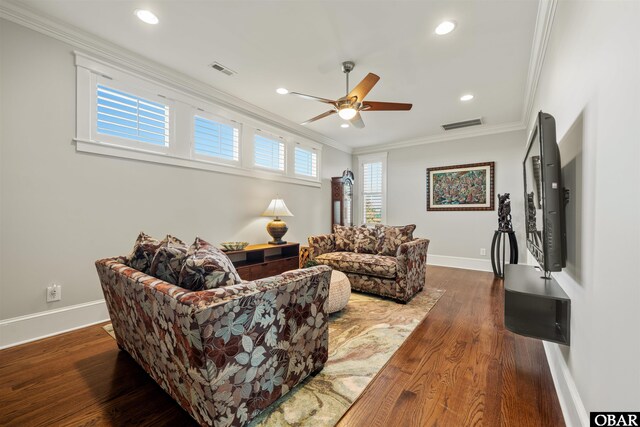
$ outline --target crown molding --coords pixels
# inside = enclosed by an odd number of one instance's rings
[[[445,134],[438,135],[391,143],[381,144],[373,146],[367,146],[354,149],[353,155],[366,154],[390,150],[398,149],[427,144],[458,140],[490,135],[524,130],[525,128],[522,122],[515,122],[505,124],[489,126],[481,126],[480,128],[472,130],[463,130],[449,131]]]
[[[41,14],[13,1],[0,0],[0,17],[78,48],[83,49],[106,60],[150,78],[157,80],[164,84],[184,91],[195,97],[216,103],[222,107],[244,115],[295,135],[309,139],[350,154],[354,151],[348,146],[247,102],[191,77],[143,57],[127,49],[90,34],[77,28]]]
[[[538,84],[543,66],[557,5],[557,0],[540,0],[537,14],[527,77],[527,81],[521,121],[525,127],[528,127],[534,104]]]

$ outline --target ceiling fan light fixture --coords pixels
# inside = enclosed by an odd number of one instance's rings
[[[155,25],[159,23],[159,20],[157,16],[152,12],[148,10],[141,9],[137,9],[133,12],[140,20],[148,24]]]
[[[453,31],[456,27],[456,23],[453,21],[444,21],[438,25],[435,30],[436,35],[445,35]]]
[[[346,120],[350,120],[355,117],[356,113],[357,115],[357,110],[351,107],[344,107],[346,108],[341,108],[338,112],[339,116],[343,119]]]

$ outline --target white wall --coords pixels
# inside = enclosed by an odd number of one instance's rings
[[[102,156],[77,153],[72,139],[75,133],[75,69],[71,46],[10,22],[0,19],[1,103],[2,123],[0,153],[1,169],[0,320],[102,299],[102,295],[93,263],[96,259],[129,253],[139,230],[160,237],[170,233],[190,244],[197,235],[214,243],[229,240],[244,240],[255,243],[267,241],[266,223],[270,220],[259,216],[276,194],[282,196],[295,216],[286,220],[290,229],[285,238],[290,241],[305,242],[308,235],[330,232],[330,176],[340,176],[343,170],[351,166],[351,155],[329,147],[323,149],[322,188],[315,188]],[[45,287],[52,282],[62,285],[62,302],[45,303]]]
[[[524,156],[525,131],[519,131],[475,137],[390,150],[387,159],[387,223],[397,225],[415,223],[417,227],[414,235],[431,239],[428,263],[491,270],[490,257],[491,244],[494,232],[497,228],[497,193],[510,192],[514,227],[521,252],[525,250],[522,230],[523,190],[521,161]],[[495,161],[495,186],[496,208],[492,211],[466,211],[446,212],[426,210],[426,168],[482,162]],[[480,255],[480,248],[486,248],[486,255]],[[356,156],[353,165],[357,165]]]
[[[561,399],[564,403],[569,424],[588,424],[588,411],[637,411],[640,406],[640,286],[640,135],[638,124],[640,117],[640,2],[562,1],[558,4],[543,68],[535,99],[534,111],[543,110],[556,118],[558,139],[563,157],[564,173],[577,188],[568,219],[570,248],[573,252],[569,267],[555,277],[572,299],[571,346],[545,345]]]

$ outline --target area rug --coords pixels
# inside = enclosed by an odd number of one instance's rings
[[[307,379],[277,401],[250,423],[251,427],[300,426],[334,426],[355,400],[442,296],[445,291],[426,288],[412,299],[409,303],[403,304],[377,297],[353,292],[346,308],[330,316],[329,331],[329,358],[323,370],[315,376]],[[109,323],[103,327],[113,337],[112,327]]]

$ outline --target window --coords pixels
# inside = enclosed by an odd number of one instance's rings
[[[193,87],[174,81],[160,70],[155,71],[134,62],[120,58],[125,63],[111,64],[107,61],[81,52],[74,52],[76,69],[76,134],[74,139],[77,151],[136,161],[156,163],[316,187],[322,186],[319,178],[322,158],[322,145],[293,129],[262,118],[256,113],[233,102],[223,104],[212,95],[201,93],[195,96]]]
[[[102,85],[97,85],[97,124],[96,128],[98,133],[159,146],[169,146],[169,107],[143,98]]]
[[[265,168],[274,170],[283,171],[285,170],[285,146],[284,142],[276,139],[276,137],[267,137],[257,133],[254,136],[254,165]]]
[[[296,146],[294,152],[295,150],[295,163],[294,167],[295,171],[295,174],[300,175],[311,177],[317,177],[317,154],[314,149],[308,149]]]
[[[373,224],[384,223],[385,219],[386,211],[386,153],[383,155],[374,155],[361,158],[360,165],[361,184],[360,188],[361,212],[364,224]]]
[[[194,118],[194,153],[199,156],[235,161],[239,161],[239,128],[230,123],[228,124],[212,120],[196,115]]]

